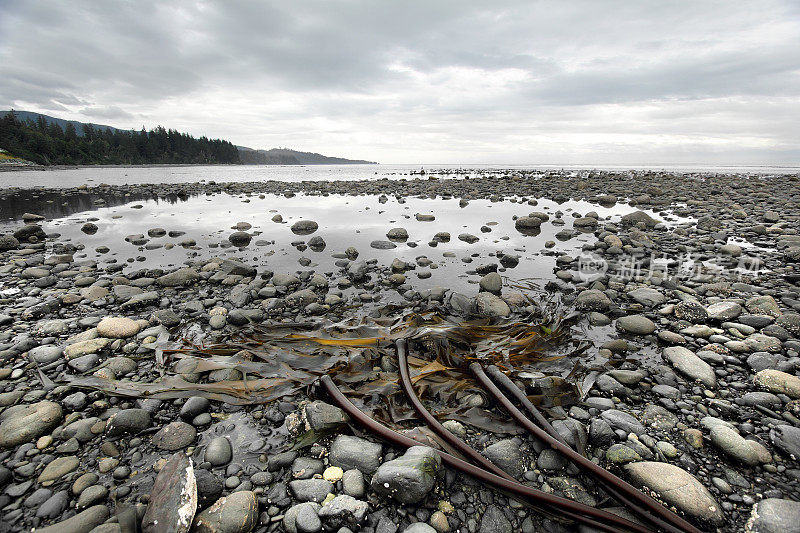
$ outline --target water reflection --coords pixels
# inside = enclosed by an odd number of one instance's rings
[[[605,207],[584,201],[539,199],[536,206],[510,201],[474,200],[465,205],[457,199],[433,199],[335,195],[325,196],[232,195],[225,193],[209,195],[155,198],[77,194],[56,195],[31,193],[24,202],[5,198],[0,202],[6,227],[17,225],[8,219],[19,219],[24,211],[38,212],[52,219],[44,222],[45,232],[61,234],[59,241],[79,248],[75,258],[125,264],[132,268],[165,268],[178,266],[191,259],[229,256],[278,272],[312,271],[338,274],[344,251],[353,246],[360,252],[359,259],[372,260],[387,266],[396,258],[419,266],[406,274],[415,287],[444,286],[471,293],[479,277],[475,268],[494,263],[503,274],[515,279],[551,280],[557,254],[576,254],[584,244],[595,242],[595,236],[572,225],[577,216],[594,210],[600,217],[615,220],[635,209],[623,203]],[[538,228],[517,231],[513,217],[526,216],[533,211],[548,215]],[[249,246],[234,248],[228,238],[239,224],[252,236]],[[319,227],[307,235],[298,235],[290,229],[299,220],[315,220]],[[405,228],[409,237],[388,241],[391,228]],[[97,227],[95,234],[85,235],[80,229],[90,218]],[[442,231],[451,234],[449,242],[442,239]],[[376,248],[374,242],[381,241],[389,246]],[[500,258],[519,257],[518,263]],[[272,221],[279,214],[280,222]]]

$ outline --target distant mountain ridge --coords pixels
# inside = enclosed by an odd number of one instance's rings
[[[297,151],[285,148],[275,148],[268,150],[257,150],[242,146],[238,146],[240,159],[243,164],[256,164],[301,165],[338,164],[377,164],[376,162],[363,160],[352,160],[344,158],[325,156],[317,153]]]

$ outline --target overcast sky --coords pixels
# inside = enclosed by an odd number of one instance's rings
[[[385,163],[797,164],[800,157],[800,1],[602,1],[356,1],[148,2],[0,0],[0,109],[11,107],[124,128],[160,125],[256,148],[287,147]]]

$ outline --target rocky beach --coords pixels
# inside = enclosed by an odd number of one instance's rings
[[[434,449],[447,450],[403,399],[394,340],[408,338],[415,391],[446,428],[514,479],[529,487],[636,520],[601,486],[544,443],[523,431],[468,373],[469,362],[495,364],[534,401],[569,447],[660,501],[702,531],[797,532],[800,508],[800,175],[786,174],[493,170],[345,181],[206,182],[0,189],[0,532],[197,532],[480,533],[596,531],[526,504],[443,463]],[[329,377],[365,414],[421,442],[408,450],[379,438],[347,416],[319,384],[321,376]]]

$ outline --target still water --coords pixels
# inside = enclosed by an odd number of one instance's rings
[[[163,199],[106,198],[106,206],[95,206],[90,195],[60,198],[55,194],[11,197],[0,208],[0,233],[18,225],[24,211],[45,214],[44,230],[49,234],[60,233],[59,241],[81,246],[74,259],[124,263],[127,270],[175,267],[189,260],[218,256],[234,257],[259,267],[286,273],[312,269],[320,273],[338,273],[334,255],[354,246],[360,253],[359,259],[376,259],[380,265],[389,265],[395,257],[413,264],[423,256],[433,262],[406,273],[413,287],[446,286],[469,294],[477,292],[476,266],[497,262],[497,252],[520,256],[519,265],[502,273],[512,279],[531,279],[540,284],[552,279],[556,254],[578,254],[583,245],[597,240],[593,233],[571,232],[574,215],[594,211],[602,218],[615,220],[636,209],[626,204],[604,207],[583,201],[556,202],[541,198],[535,206],[512,201],[474,200],[462,208],[457,199],[390,198],[383,204],[377,196],[321,196],[238,195],[222,194]],[[513,215],[525,215],[538,210],[551,216],[538,233],[524,235],[515,229]],[[375,249],[372,241],[387,240],[386,232],[395,227],[406,228],[410,238],[405,242],[395,242],[393,249]],[[227,239],[239,222],[249,223],[252,242],[242,249],[232,246]],[[291,230],[292,223],[304,219],[315,220],[320,226],[312,235],[296,235]],[[324,250],[306,248],[303,244],[318,235],[326,242]],[[450,232],[451,241],[430,245],[436,232]],[[681,221],[677,217],[649,212],[653,216],[671,224]],[[80,230],[88,220],[97,225],[97,232],[89,235]],[[161,237],[148,237],[148,230],[162,227],[168,234]],[[479,238],[472,245],[457,238],[465,232]],[[434,221],[417,221],[416,214],[434,215]],[[283,222],[272,222],[274,215],[281,215]],[[550,249],[544,245],[548,240],[555,243]],[[146,242],[137,240],[136,235],[142,235]]]

